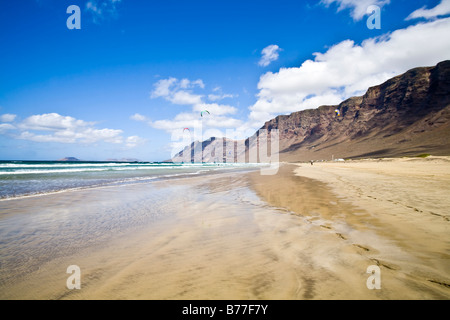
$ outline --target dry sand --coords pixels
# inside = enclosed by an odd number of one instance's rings
[[[417,158],[331,162],[300,164],[282,167],[282,171],[294,171],[296,176],[280,175],[267,178],[263,182],[259,176],[253,176],[257,192],[271,204],[286,208],[301,215],[311,221],[319,221],[323,228],[335,235],[336,249],[335,254],[345,260],[348,267],[344,269],[337,258],[331,269],[336,268],[336,278],[347,278],[371,264],[379,265],[381,272],[381,290],[375,290],[377,297],[385,299],[450,299],[450,196],[450,159],[443,157],[430,157],[425,159]],[[325,248],[329,245],[326,237],[318,237],[310,241],[319,241]],[[366,293],[360,298],[370,298]],[[345,298],[354,298],[353,294]]]
[[[444,159],[416,159],[380,161],[283,165],[276,176],[263,176],[256,172],[250,174],[232,173],[168,181],[76,191],[33,198],[0,202],[0,299],[446,299],[450,298],[449,277],[449,162]],[[81,290],[66,289],[66,268],[73,263],[81,268]],[[381,267],[381,290],[368,290],[366,267],[375,264]]]

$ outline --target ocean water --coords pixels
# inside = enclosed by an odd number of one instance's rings
[[[142,162],[91,162],[79,161],[75,162],[57,161],[0,161],[0,200],[22,197],[26,197],[77,189],[88,188],[131,183],[148,182],[152,180],[156,180],[187,177],[192,175],[209,174],[226,170],[246,170],[259,167],[261,164],[243,163],[191,163],[185,164]]]

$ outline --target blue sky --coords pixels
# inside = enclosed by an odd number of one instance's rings
[[[0,0],[0,159],[48,160],[72,156],[88,160],[104,160],[110,158],[134,158],[150,161],[164,160],[192,139],[205,139],[212,135],[225,135],[231,138],[245,138],[274,116],[342,101],[413,67],[431,65],[450,58],[450,1],[370,0],[275,1],[191,0],[144,1],[114,0],[65,1],[61,0]],[[68,29],[66,23],[71,14],[65,11],[71,4],[80,7],[81,29]],[[381,29],[369,29],[366,22],[373,12],[366,13],[370,4],[380,7]],[[210,115],[200,116],[201,110],[210,110]]]

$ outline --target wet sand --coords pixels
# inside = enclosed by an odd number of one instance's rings
[[[200,177],[76,191],[33,198],[0,202],[0,299],[398,299],[449,299],[448,221],[444,216],[405,211],[386,221],[373,203],[358,202],[327,176],[332,166],[283,165],[276,176],[261,176],[258,171],[250,174],[229,173]],[[376,264],[381,268],[381,290],[369,290],[366,285],[368,266]],[[81,290],[66,289],[68,265],[78,265],[81,270]],[[408,222],[410,213],[419,217],[404,228],[391,222]],[[414,233],[409,242],[404,238],[410,228]],[[437,208],[433,208],[435,214],[444,214]],[[431,233],[425,222],[433,226]],[[355,188],[361,183],[354,180]],[[406,233],[396,233],[403,228]]]
[[[321,272],[318,279],[313,273],[300,273],[299,265],[311,266],[310,247],[304,235],[315,233],[310,224],[284,210],[271,207],[259,199],[249,185],[248,177],[241,172],[127,186],[92,189],[18,200],[0,202],[0,231],[1,239],[0,254],[2,261],[0,276],[0,299],[299,299],[320,297],[318,288],[323,286],[319,278],[335,281],[327,272]],[[81,270],[81,290],[67,290],[66,285],[67,275],[66,270],[69,265],[78,265]],[[332,285],[330,291],[339,294],[341,289]]]

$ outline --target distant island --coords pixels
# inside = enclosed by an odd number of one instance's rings
[[[56,161],[81,161],[81,160],[75,157],[67,157],[63,158]]]

